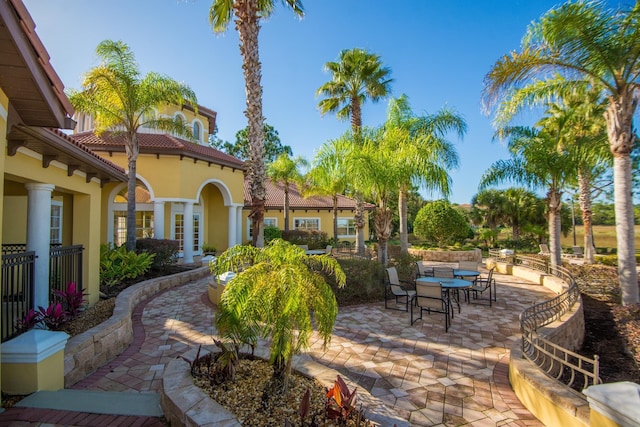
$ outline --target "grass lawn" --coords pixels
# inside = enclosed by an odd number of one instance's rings
[[[615,226],[609,226],[598,225],[593,226],[594,240],[595,246],[599,248],[617,248],[616,233]],[[582,226],[578,225],[576,228],[576,246],[584,246],[584,235]],[[573,234],[571,231],[566,237],[562,235],[561,242],[562,247],[573,247]],[[635,245],[636,249],[640,249],[640,225],[635,225]]]

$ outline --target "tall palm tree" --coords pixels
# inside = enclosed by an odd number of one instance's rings
[[[103,62],[90,70],[84,77],[81,91],[69,90],[69,99],[77,111],[92,115],[95,125],[95,132],[99,135],[108,130],[124,135],[125,147],[128,163],[127,217],[126,224],[126,250],[134,250],[136,246],[135,190],[136,186],[136,164],[139,152],[137,132],[142,127],[161,130],[192,138],[191,128],[178,118],[155,117],[154,110],[167,104],[183,105],[188,103],[197,110],[197,100],[195,94],[189,87],[170,78],[156,73],[149,73],[145,76],[141,77],[134,55],[128,46],[121,41],[104,40],[96,47],[96,52]]]
[[[367,99],[376,102],[387,96],[391,89],[390,68],[383,66],[379,56],[358,48],[341,51],[337,62],[326,62],[325,69],[330,72],[332,80],[323,84],[317,91],[315,95],[323,97],[318,104],[322,115],[330,112],[335,113],[339,119],[344,120],[351,119],[351,125],[353,133],[357,137],[362,127],[361,106]],[[364,252],[364,201],[360,195],[355,194],[356,204],[355,220],[356,226],[356,245],[358,252]]]
[[[592,218],[592,194],[595,179],[603,174],[610,167],[611,157],[607,142],[606,125],[604,118],[605,105],[599,100],[599,93],[583,88],[585,90],[575,90],[568,93],[564,93],[558,102],[547,103],[547,115],[538,122],[541,126],[554,129],[558,137],[557,141],[558,149],[566,151],[573,158],[577,165],[579,200],[582,213],[584,236],[584,263],[593,264],[595,257],[595,247],[593,241]]]
[[[556,149],[554,136],[541,129],[521,127],[511,127],[499,130],[499,136],[508,138],[508,147],[512,157],[510,159],[494,162],[481,178],[479,189],[483,190],[489,186],[509,181],[527,186],[529,188],[543,188],[547,190],[546,197],[548,216],[551,259],[552,266],[561,265],[561,251],[560,240],[561,226],[560,217],[562,190],[575,176],[575,164],[570,157]]]
[[[376,201],[376,206],[373,216],[374,228],[378,243],[378,261],[385,265],[388,261],[388,242],[393,229],[392,224],[393,216],[390,206],[391,199],[396,193],[404,177],[399,174],[402,167],[403,156],[398,154],[397,140],[400,136],[400,131],[392,129],[384,132],[380,129],[373,130],[363,129],[360,135],[354,138],[352,155],[348,158],[348,172],[355,190],[366,197]]]
[[[304,180],[304,175],[300,172],[300,168],[306,167],[308,164],[307,160],[299,156],[293,159],[285,152],[280,155],[271,163],[267,166],[267,174],[272,181],[276,183],[281,182],[284,186],[284,192],[285,196],[284,205],[284,219],[285,217],[284,231],[288,233],[290,224],[289,213],[289,191],[291,183],[301,186]]]
[[[509,188],[504,191],[504,202],[501,207],[503,217],[507,226],[512,226],[512,240],[518,240],[520,236],[521,227],[531,219],[536,212],[537,202],[537,198],[535,194],[523,188],[520,187],[516,188]]]
[[[458,164],[458,155],[452,143],[445,138],[449,132],[455,132],[461,138],[466,131],[466,124],[463,118],[452,110],[442,109],[433,115],[416,116],[411,109],[407,96],[402,94],[399,98],[391,99],[389,103],[387,119],[384,125],[385,132],[393,132],[394,136],[389,139],[390,149],[396,151],[396,172],[400,177],[398,206],[399,210],[401,252],[408,253],[407,199],[408,193],[413,184],[431,191],[439,191],[444,197],[449,197],[451,179],[447,171],[456,168]]]
[[[547,12],[538,20],[530,25],[525,34],[521,51],[508,54],[497,61],[485,78],[484,100],[490,106],[514,88],[531,83],[535,77],[545,77],[551,72],[559,72],[567,78],[562,88],[586,84],[592,84],[607,101],[606,119],[609,144],[614,160],[614,185],[618,258],[618,272],[624,305],[640,302],[635,253],[634,218],[632,196],[632,163],[631,154],[634,144],[633,119],[639,99],[640,81],[640,2],[636,2],[629,11],[609,10],[602,1],[588,1],[582,0],[563,4]],[[549,87],[547,91],[538,91],[534,96],[539,97],[557,93],[558,87]]]
[[[225,32],[235,14],[235,25],[239,35],[240,43],[240,52],[243,59],[243,71],[245,80],[246,106],[245,115],[248,121],[249,156],[248,163],[248,179],[250,190],[252,207],[249,215],[253,225],[253,245],[259,247],[264,246],[264,206],[266,198],[264,154],[265,155],[263,126],[264,120],[262,105],[261,64],[259,58],[259,46],[258,39],[261,19],[270,17],[275,7],[275,0],[214,0],[209,12],[209,20],[215,32]],[[301,0],[281,0],[297,15],[303,17],[304,13]]]
[[[334,243],[338,243],[338,195],[344,194],[349,186],[348,164],[352,149],[352,139],[346,136],[339,139],[330,141],[322,145],[315,156],[312,167],[306,178],[306,186],[304,192],[304,196],[319,195],[323,195],[332,197],[333,205],[333,235]]]

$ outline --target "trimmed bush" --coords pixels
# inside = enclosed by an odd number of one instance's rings
[[[347,281],[343,288],[339,288],[336,284],[334,278],[327,274],[324,274],[326,282],[332,287],[339,306],[345,306],[370,302],[381,301],[384,297],[384,268],[379,262],[372,260],[353,258],[351,259],[338,259],[338,262],[345,273]]]
[[[279,228],[272,226],[266,226],[264,229],[264,238],[265,244],[267,244],[271,241],[278,238],[282,238],[282,233],[283,233]]]
[[[324,249],[329,244],[330,240],[328,237],[327,233],[318,231],[294,230],[290,230],[287,232],[282,231],[282,238],[287,241],[295,245],[307,245],[311,249]]]
[[[179,243],[175,240],[145,238],[147,239],[138,239],[136,242],[136,253],[148,253],[154,255],[153,261],[151,265],[151,270],[158,271],[164,271],[169,266],[174,265],[177,261],[177,254],[179,250]]]

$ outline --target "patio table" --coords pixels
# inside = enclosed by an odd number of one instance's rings
[[[461,309],[459,301],[459,290],[465,290],[471,288],[472,283],[466,280],[455,278],[422,277],[416,279],[416,282],[440,283],[444,291],[446,291],[450,306],[451,306],[451,298],[450,293],[453,289],[454,293],[454,299],[458,307],[459,314]],[[453,318],[453,311],[452,316]]]
[[[307,255],[322,255],[326,253],[325,250],[319,249],[317,250],[307,250],[305,251]]]
[[[479,271],[472,270],[468,270],[454,269],[453,272],[454,276],[459,277],[457,278],[468,277],[474,277],[474,279],[480,275]]]

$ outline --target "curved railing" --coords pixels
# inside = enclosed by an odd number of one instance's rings
[[[524,357],[535,364],[550,376],[573,388],[580,390],[594,384],[602,383],[599,377],[599,359],[597,355],[592,359],[585,357],[554,343],[538,334],[538,329],[561,319],[564,314],[568,313],[581,298],[580,291],[574,278],[568,270],[561,266],[552,266],[548,260],[529,256],[524,256],[497,250],[490,250],[489,256],[495,259],[546,273],[559,278],[568,285],[567,289],[553,298],[536,304],[524,310],[519,317],[522,336],[522,352]]]

